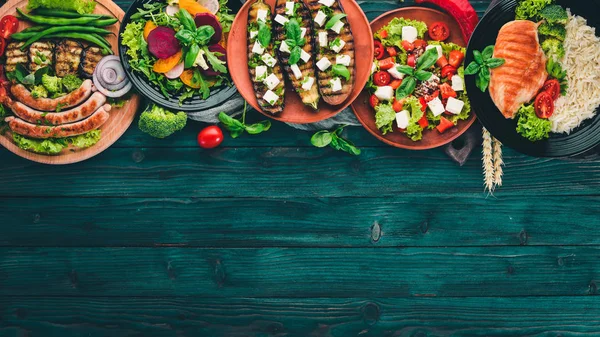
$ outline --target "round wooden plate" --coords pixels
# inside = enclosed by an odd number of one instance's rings
[[[258,104],[248,70],[247,43],[247,29],[249,8],[255,1],[248,0],[238,13],[232,25],[227,48],[228,63],[232,79],[244,99],[253,107],[266,116],[279,121],[298,124],[305,124],[318,122],[333,117],[346,108],[354,101],[368,81],[371,66],[374,47],[372,41],[372,34],[368,20],[358,4],[353,0],[339,0],[347,16],[355,42],[355,66],[356,72],[354,88],[349,98],[342,104],[335,106],[328,105],[321,100],[317,111],[303,104],[299,97],[289,83],[286,86],[285,110],[276,116],[264,113]],[[266,0],[265,3],[274,8],[276,0]]]
[[[451,142],[467,131],[474,122],[476,118],[473,110],[469,119],[464,121],[459,121],[458,125],[442,134],[435,130],[424,130],[422,141],[414,142],[401,132],[394,126],[394,132],[383,135],[376,126],[375,121],[375,112],[368,102],[370,94],[365,89],[358,97],[352,105],[352,108],[356,116],[367,131],[383,142],[395,147],[413,150],[425,150],[439,147],[447,144]],[[447,42],[452,42],[461,46],[466,45],[457,22],[449,15],[433,9],[417,7],[407,7],[391,11],[383,14],[371,22],[371,28],[374,33],[379,30],[395,17],[401,17],[425,22],[428,26],[435,22],[443,22],[447,24],[451,30],[451,34]]]
[[[141,99],[136,95],[132,95],[128,102],[122,108],[113,108],[110,112],[110,117],[106,123],[100,128],[102,131],[102,136],[99,142],[93,146],[85,149],[67,148],[61,153],[57,155],[48,155],[38,154],[21,149],[13,142],[10,130],[0,136],[0,144],[10,151],[23,158],[36,162],[55,165],[69,164],[79,162],[90,158],[102,152],[109,147],[120,138],[131,124],[134,118]],[[119,22],[106,28],[115,34],[106,37],[113,47],[113,51],[118,55],[117,40],[117,35],[125,12],[117,5],[109,0],[96,0],[96,6],[95,13],[102,14],[109,14],[119,19]],[[16,8],[26,8],[28,0],[9,0],[0,10],[0,17],[9,14],[16,14]],[[30,26],[28,22],[22,21],[21,22],[18,30],[22,30]]]

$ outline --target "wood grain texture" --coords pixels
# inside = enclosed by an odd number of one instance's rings
[[[282,248],[247,249],[147,248],[0,248],[0,296],[145,296],[194,296],[215,298],[236,297],[330,297],[337,298],[358,296],[365,297],[488,297],[597,295],[600,275],[600,247],[479,247],[475,248],[373,248],[310,249]]]
[[[203,299],[190,297],[164,299],[124,298],[0,298],[0,336],[41,336],[50,337],[109,336],[113,337],[146,336],[275,337],[345,337],[354,336],[377,337],[386,336],[405,337],[482,336],[492,337],[517,335],[535,337],[560,336],[598,336],[600,332],[600,306],[596,297],[573,297],[490,299],[467,298],[359,299],[355,298],[343,299]]]
[[[104,246],[153,247],[175,246],[194,247],[380,247],[418,246],[439,247],[445,246],[600,245],[599,219],[600,209],[600,197],[546,197],[541,208],[539,199],[523,197],[500,199],[480,197],[457,197],[451,196],[372,198],[331,198],[281,199],[255,198],[244,199],[156,198],[7,198],[0,199],[0,214],[11,214],[0,228],[0,247],[100,247]],[[568,209],[570,212],[558,212],[547,218],[547,209]]]

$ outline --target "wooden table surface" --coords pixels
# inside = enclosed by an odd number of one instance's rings
[[[44,166],[20,159],[2,148],[0,154],[0,336],[224,336],[274,337],[279,336],[600,336],[600,163],[536,159],[505,149],[506,168],[505,185],[492,198],[483,193],[480,156],[475,152],[463,168],[450,161],[442,151],[412,152],[387,147],[358,127],[346,133],[364,152],[359,158],[309,145],[310,134],[276,123],[269,133],[226,140],[221,148],[205,152],[196,146],[195,137],[202,124],[191,123],[185,130],[166,140],[151,139],[132,126],[121,140],[102,154],[84,163],[59,167]],[[371,1],[361,3],[370,19],[400,4],[395,1]],[[481,14],[489,1],[472,1]]]

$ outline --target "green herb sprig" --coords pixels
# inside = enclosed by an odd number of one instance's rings
[[[298,22],[294,17],[287,22],[285,26],[286,30],[286,38],[285,43],[291,48],[290,52],[290,56],[288,62],[291,65],[297,64],[301,58],[302,47],[306,44],[306,39],[301,37],[301,28]]]
[[[433,48],[423,54],[418,60],[416,65],[416,69],[406,65],[397,66],[397,70],[401,73],[407,75],[400,86],[396,91],[396,99],[400,100],[412,94],[416,88],[417,80],[426,81],[432,77],[433,73],[426,70],[433,66],[438,61],[438,54],[437,49]]]
[[[316,147],[323,148],[329,146],[337,150],[346,152],[352,155],[357,156],[361,154],[361,150],[348,140],[341,137],[341,135],[345,126],[342,126],[333,131],[323,130],[315,133],[311,138],[311,144]]]
[[[490,45],[485,48],[482,52],[475,50],[473,53],[474,57],[474,61],[469,64],[465,70],[465,75],[474,75],[478,74],[476,81],[476,85],[482,92],[486,91],[489,85],[490,79],[490,69],[493,69],[499,67],[505,63],[505,60],[501,58],[493,58],[494,45]]]
[[[271,122],[268,120],[261,121],[253,124],[246,124],[245,120],[247,109],[247,102],[244,102],[244,108],[241,120],[236,119],[222,112],[219,113],[218,118],[225,128],[229,131],[232,138],[237,138],[245,132],[252,135],[260,134],[269,130],[271,126]]]

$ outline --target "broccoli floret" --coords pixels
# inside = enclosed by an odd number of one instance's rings
[[[36,99],[39,98],[47,98],[48,96],[48,92],[44,86],[42,85],[37,85],[39,86],[35,86],[31,92],[32,97]]]
[[[568,15],[565,9],[559,5],[550,5],[543,8],[540,12],[540,16],[545,19],[548,23],[555,24],[566,24],[568,19]]]
[[[566,37],[566,30],[564,26],[559,24],[552,24],[548,23],[544,22],[546,23],[541,24],[538,29],[539,34],[549,37],[553,37],[556,38],[561,41],[564,41]]]
[[[183,112],[174,113],[156,105],[152,105],[152,107],[141,114],[138,126],[141,131],[146,133],[153,137],[160,138],[165,138],[185,127],[187,120],[187,115]]]
[[[62,83],[65,88],[69,93],[75,90],[81,86],[83,82],[83,80],[74,75],[70,74],[69,74],[62,78]]]
[[[57,77],[44,74],[42,77],[42,84],[47,91],[52,94],[54,94],[58,93],[62,91],[62,86],[61,79]]]
[[[565,50],[563,45],[561,41],[555,38],[548,38],[542,42],[542,48],[548,57],[551,57],[557,60],[558,60],[562,59],[565,55]]]

